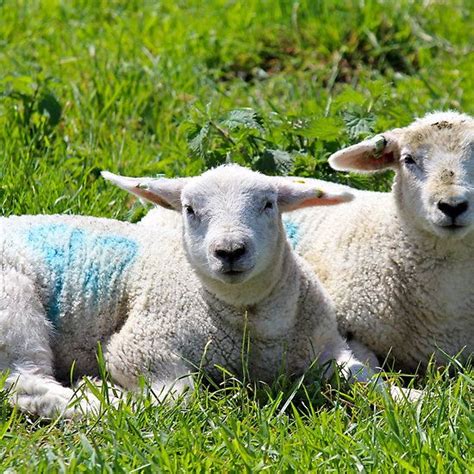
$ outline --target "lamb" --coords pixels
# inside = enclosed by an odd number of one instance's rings
[[[452,112],[430,114],[406,127],[392,130],[336,153],[328,160],[336,170],[369,173],[392,168],[396,173],[392,191],[388,193],[348,190],[357,196],[352,202],[340,206],[330,213],[314,209],[293,212],[287,219],[297,235],[296,249],[315,269],[335,303],[339,328],[358,357],[374,366],[386,360],[404,372],[425,371],[433,356],[437,365],[444,365],[455,355],[463,363],[472,357],[474,349],[474,293],[472,287],[474,276],[474,119],[468,115]],[[323,185],[317,181],[307,180],[308,184]],[[334,187],[341,193],[345,187]]]
[[[369,173],[390,169],[396,172],[393,188],[389,193],[358,191],[345,186],[310,179],[288,178],[337,192],[352,192],[356,199],[334,209],[310,208],[287,214],[284,220],[290,238],[297,253],[305,258],[316,272],[335,303],[338,325],[356,356],[374,368],[387,360],[392,367],[408,372],[424,371],[434,355],[438,365],[446,364],[450,357],[457,356],[462,362],[472,358],[474,335],[474,293],[472,289],[474,272],[474,118],[455,112],[431,113],[406,127],[392,130],[335,153],[328,162],[337,170]],[[171,216],[152,209],[142,221],[140,225],[174,228],[177,222],[169,223]]]
[[[96,346],[101,343],[107,368],[114,383],[127,390],[137,390],[141,373],[159,399],[178,395],[193,386],[192,375],[199,366],[217,381],[223,376],[218,366],[236,374],[242,374],[242,341],[246,332],[250,338],[248,370],[252,379],[271,383],[281,372],[293,376],[301,374],[316,361],[322,366],[332,359],[341,364],[344,375],[351,380],[367,380],[371,374],[353,355],[338,332],[332,303],[308,265],[291,250],[283,229],[281,213],[309,206],[336,204],[352,198],[348,192],[327,193],[313,186],[265,176],[234,165],[228,165],[211,170],[198,177],[169,179],[127,178],[103,172],[104,178],[134,194],[183,214],[183,242],[167,229],[151,229],[110,219],[74,216],[17,216],[0,219],[0,370],[9,370],[8,382],[13,402],[21,409],[47,418],[62,413],[65,418],[93,410],[95,404],[85,399],[71,406],[74,390],[60,383],[69,379],[73,362],[76,376],[97,376]]]

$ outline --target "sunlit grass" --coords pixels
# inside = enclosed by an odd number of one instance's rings
[[[229,158],[265,170],[328,178],[374,189],[388,189],[390,176],[374,178],[347,177],[331,172],[325,163],[330,152],[371,134],[405,124],[431,110],[453,108],[473,114],[473,10],[471,1],[299,1],[119,1],[0,1],[0,214],[41,213],[76,213],[136,220],[144,210],[98,177],[102,168],[130,175],[190,175]],[[147,397],[125,401],[119,408],[107,407],[100,416],[72,423],[39,421],[10,408],[4,392],[0,392],[0,470],[14,472],[75,472],[188,471],[243,472],[268,468],[274,472],[394,472],[469,472],[473,465],[473,369],[460,367],[452,376],[434,371],[417,383],[429,394],[420,405],[398,405],[360,386],[343,394],[327,387],[307,395],[273,387],[266,395],[237,383],[211,390],[204,384],[186,402],[153,406]],[[250,108],[260,126],[228,123],[232,111]],[[208,123],[211,131],[201,134],[202,142],[192,141]]]

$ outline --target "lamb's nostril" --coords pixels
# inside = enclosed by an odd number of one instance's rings
[[[216,257],[220,258],[218,259],[223,259],[223,260],[228,258],[229,251],[221,249],[216,249],[215,252]]]
[[[236,261],[246,253],[246,246],[238,246],[240,247],[229,249],[225,249],[219,248],[215,250],[215,256],[220,259],[228,263],[232,263]]]
[[[438,206],[439,210],[448,216],[454,219],[463,213],[468,209],[468,201],[463,201],[459,203],[455,204],[450,204],[443,201],[439,201]]]
[[[237,259],[244,255],[246,251],[245,247],[243,246],[237,248],[232,251],[232,257],[233,259]]]

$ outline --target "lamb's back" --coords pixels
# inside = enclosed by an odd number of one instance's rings
[[[51,344],[57,360],[59,373],[66,377],[72,360],[76,360],[78,373],[89,373],[96,365],[95,352],[98,342],[104,343],[110,335],[122,325],[126,317],[128,302],[128,280],[146,254],[146,240],[140,237],[133,225],[109,219],[74,216],[15,216],[0,219],[1,271],[14,270],[28,277],[32,282],[43,304],[46,316],[52,327],[52,337]]]

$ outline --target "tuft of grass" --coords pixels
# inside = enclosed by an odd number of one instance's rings
[[[106,169],[129,175],[191,175],[229,159],[272,174],[313,176],[371,189],[388,190],[392,176],[360,177],[333,173],[326,164],[328,155],[371,134],[407,124],[428,111],[453,108],[473,114],[473,12],[471,0],[415,2],[407,0],[274,1],[112,1],[2,0],[0,8],[0,215],[31,213],[75,213],[135,220],[145,212],[138,204],[100,179],[99,170]],[[361,386],[345,391],[316,386],[314,391],[283,383],[259,392],[237,380],[221,388],[200,384],[189,400],[173,405],[153,406],[151,395],[124,400],[119,407],[109,406],[107,392],[95,391],[105,401],[102,414],[79,422],[45,422],[17,412],[8,405],[5,391],[0,391],[0,470],[11,472],[146,472],[323,471],[470,472],[473,464],[473,374],[471,366],[457,368],[453,375],[432,370],[418,384],[425,387],[429,396],[419,405],[397,405]]]

